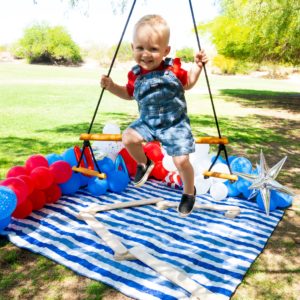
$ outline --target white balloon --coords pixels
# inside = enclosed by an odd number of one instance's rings
[[[103,129],[102,133],[105,134],[120,134],[121,132],[120,128],[117,124],[113,123],[106,123]]]
[[[213,182],[210,188],[210,193],[213,198],[218,201],[226,198],[228,193],[228,190],[225,184],[221,182]]]
[[[194,168],[196,177],[198,175],[203,175],[203,172],[208,170],[211,165],[211,163],[209,159],[208,158],[206,159],[200,160]]]
[[[106,152],[106,151],[108,147],[109,146],[107,146],[109,142],[107,141],[95,141],[92,145],[93,150],[96,151],[100,151],[100,150],[104,152]]]
[[[212,167],[211,171],[216,172],[228,174],[230,174],[230,173],[229,169],[227,165],[223,163],[217,163]],[[213,177],[213,181],[216,182],[224,182],[228,180],[229,179],[225,179]]]
[[[195,153],[197,158],[206,158],[208,156],[209,150],[209,144],[196,144],[195,147]]]
[[[168,171],[176,171],[177,169],[173,161],[172,157],[167,154],[165,154],[163,158],[162,163],[163,167]]]
[[[124,147],[123,143],[118,141],[117,142],[113,141],[95,141],[92,146],[96,159],[106,156],[110,158],[114,161],[116,158],[118,154]]]
[[[201,195],[207,193],[211,186],[212,182],[211,178],[206,179],[205,180],[203,175],[200,175],[195,177],[195,184],[194,182],[196,189],[196,193],[197,195]]]

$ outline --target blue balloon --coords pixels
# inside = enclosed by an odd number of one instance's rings
[[[109,173],[108,173],[107,177],[108,185],[108,189],[113,192],[120,193],[125,190],[128,185],[128,178],[127,174],[121,171],[113,171]]]
[[[236,156],[229,156],[228,159],[230,165],[232,161],[236,158],[238,157]]]
[[[17,205],[17,199],[16,195],[12,190],[5,186],[0,186],[0,220],[5,219],[11,215],[15,209]]]
[[[46,159],[47,159],[49,165],[50,165],[57,161],[64,160],[63,156],[53,153],[46,155]]]
[[[130,178],[127,167],[123,158],[120,154],[119,154],[116,159],[115,162],[115,170],[117,171],[121,171],[126,174],[127,178],[127,183],[131,182],[130,181]]]
[[[259,192],[256,198],[256,201],[258,205],[259,209],[265,212],[266,211],[264,205],[261,195],[261,193]],[[270,212],[273,211],[277,208],[277,204],[275,199],[273,198],[275,197],[270,197]]]
[[[73,172],[73,173],[70,179],[66,182],[62,184],[59,184],[60,187],[63,195],[70,195],[76,193],[80,187],[81,182],[80,180],[80,176],[81,174]]]
[[[258,165],[254,170],[252,170],[251,174],[256,175],[258,175],[260,171],[260,169]]]
[[[239,195],[240,193],[241,192],[237,189],[237,185],[236,182],[231,183],[230,180],[227,181],[223,183],[227,186],[228,192],[228,196],[231,197],[235,197]]]
[[[114,171],[115,167],[113,160],[108,157],[104,157],[103,159],[97,161],[97,164],[101,172],[107,174],[113,171]]]
[[[80,186],[82,187],[88,185],[89,181],[93,180],[95,177],[86,176],[82,174],[80,174]]]
[[[237,172],[251,174],[252,170],[252,165],[250,161],[246,158],[242,157],[236,157],[230,164],[231,170]]]
[[[73,166],[77,166],[78,162],[77,162],[75,154],[74,149],[72,146],[71,148],[69,148],[62,154],[63,160],[67,162],[73,167]]]
[[[95,180],[90,180],[87,187],[88,191],[94,196],[98,196],[102,195],[106,193],[108,188],[108,184],[107,180],[104,179],[102,180],[98,178],[93,179]]]
[[[7,217],[0,220],[0,231],[1,231],[5,228],[10,224],[11,220],[11,216],[12,215],[8,216]],[[0,233],[1,235],[1,232]]]
[[[219,156],[216,162],[217,163],[221,163],[226,164],[226,160],[221,156]],[[216,157],[216,155],[215,155],[211,157],[211,162],[213,162]]]
[[[130,182],[130,178],[127,167],[123,158],[120,154],[116,157],[115,164],[115,170],[118,171],[122,171],[127,175],[128,179],[128,183]]]
[[[284,193],[273,190],[271,192],[271,199],[274,199],[277,204],[277,207],[280,208],[286,208],[292,205],[293,199],[293,197],[291,195]]]
[[[249,186],[251,185],[251,182],[242,178],[239,178],[236,182],[236,186],[240,193],[242,193],[245,198],[248,198],[252,192],[252,190],[249,190]]]

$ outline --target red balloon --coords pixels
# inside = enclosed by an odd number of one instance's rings
[[[54,178],[52,172],[50,171],[48,167],[41,167],[43,166],[35,168],[31,173],[30,176],[34,183],[35,188],[38,189],[42,190],[47,188],[51,186],[54,180]]]
[[[131,156],[128,152],[126,148],[123,148],[119,153],[122,157],[123,158],[129,174],[131,176],[135,176],[136,172],[137,164],[136,162]]]
[[[144,147],[144,151],[148,158],[155,162],[162,161],[162,160],[164,156],[162,152],[162,150],[159,144],[156,143],[158,142],[148,142]]]
[[[59,184],[67,182],[71,177],[72,175],[72,169],[70,164],[65,161],[61,160],[53,163],[49,168],[52,173],[54,178],[54,182],[55,182]]]
[[[33,208],[32,204],[30,200],[26,199],[27,200],[17,206],[15,210],[12,214],[12,215],[14,218],[23,219],[30,215],[31,211],[32,213],[32,208]]]
[[[59,199],[62,195],[62,192],[60,188],[57,184],[53,184],[48,188],[45,190],[44,190],[46,198],[46,203],[54,203],[59,200]]]
[[[17,197],[17,205],[18,205],[24,202],[28,195],[28,188],[26,184],[22,179],[15,177],[11,177],[6,179],[1,182],[1,185],[5,186],[13,190],[15,193]]]
[[[163,161],[158,161],[160,162],[156,162],[154,167],[150,175],[156,179],[159,180],[163,180],[168,175],[169,171],[168,171],[163,167],[162,162]]]
[[[7,173],[6,178],[12,177],[16,177],[22,175],[29,175],[29,173],[25,167],[26,166],[15,166],[11,168]]]
[[[26,175],[20,175],[16,177],[19,178],[24,181],[27,186],[28,190],[28,194],[31,194],[34,188],[34,183],[31,178],[30,176]]]
[[[43,208],[46,203],[46,196],[44,191],[40,190],[35,190],[28,196],[28,200],[30,200],[32,204],[32,209],[34,210],[38,210]]]
[[[49,165],[47,159],[43,156],[39,154],[35,155],[33,155],[29,157],[26,161],[25,166],[28,171],[31,172],[36,168],[39,167],[49,167]]]

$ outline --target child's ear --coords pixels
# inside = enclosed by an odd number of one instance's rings
[[[134,49],[133,42],[132,44],[131,42],[131,46],[132,52]]]
[[[167,47],[165,50],[165,55],[163,56],[167,56],[170,52],[171,48],[172,47],[168,46]]]

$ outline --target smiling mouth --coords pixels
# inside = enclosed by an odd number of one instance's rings
[[[150,61],[142,60],[142,62],[146,64],[150,64],[154,62],[151,60]]]

